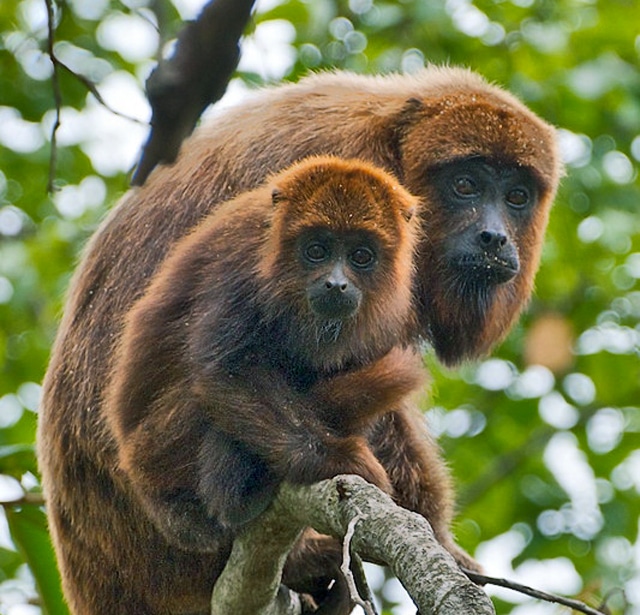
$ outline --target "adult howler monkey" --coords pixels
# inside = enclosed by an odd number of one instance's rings
[[[142,295],[170,249],[222,202],[261,185],[267,176],[315,153],[367,160],[392,172],[422,203],[422,231],[417,249],[413,293],[415,316],[407,320],[406,339],[431,341],[441,359],[450,364],[486,353],[505,335],[530,296],[547,219],[561,170],[553,129],[506,92],[461,69],[429,68],[416,75],[373,77],[336,73],[312,76],[296,84],[266,90],[240,106],[218,115],[186,142],[175,166],[157,169],[142,188],[128,193],[91,241],[75,277],[46,378],[39,427],[39,457],[53,535],[67,591],[79,614],[123,613],[122,596],[126,595],[128,613],[201,612],[204,598],[225,563],[231,539],[222,540],[217,551],[197,554],[169,543],[151,521],[125,471],[118,466],[116,437],[105,401],[105,386],[114,371],[114,356],[129,309]],[[452,508],[448,475],[417,414],[407,407],[381,415],[367,431],[368,446],[385,470],[398,503],[429,518],[441,542],[461,561],[465,561],[448,534]],[[174,461],[158,458],[156,482]],[[172,498],[190,500],[185,493],[175,492]],[[170,417],[177,426],[185,425],[180,416]]]

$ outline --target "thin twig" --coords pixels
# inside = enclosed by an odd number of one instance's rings
[[[379,615],[375,604],[373,594],[369,586],[361,557],[357,553],[353,553],[352,555],[350,568],[354,577],[356,585],[359,589],[359,593],[363,599],[370,604],[375,614],[375,615]]]
[[[547,602],[559,604],[589,615],[607,615],[606,612],[592,608],[580,601],[563,597],[545,592],[502,578],[489,577],[464,568],[462,568],[463,572],[473,581],[482,585],[494,585],[509,589]]]
[[[53,0],[46,0],[48,33],[47,38],[47,50],[53,66],[52,81],[52,86],[55,104],[55,119],[51,134],[51,142],[49,172],[47,187],[47,192],[52,193],[55,189],[54,184],[57,161],[57,132],[60,125],[60,120],[62,100],[58,77],[58,65],[56,61],[54,51],[55,29],[55,12]]]
[[[89,92],[95,97],[99,104],[100,104],[113,114],[138,124],[147,126],[149,123],[119,111],[110,106],[104,99],[92,81],[82,74],[76,72],[54,55],[54,64],[65,70],[77,80],[84,85]]]
[[[362,519],[364,519],[364,515],[360,511],[349,521],[343,541],[342,550],[343,554],[341,566],[341,570],[346,580],[351,600],[357,605],[362,607],[366,615],[377,615],[371,602],[363,599],[360,595],[351,568],[351,541],[353,537],[357,523]]]
[[[40,492],[25,492],[23,495],[17,498],[9,500],[4,500],[0,501],[0,506],[5,507],[10,507],[28,505],[41,506],[45,504],[44,495]]]
[[[61,124],[62,95],[59,80],[59,69],[63,69],[79,82],[94,96],[98,103],[115,115],[136,123],[147,126],[148,122],[132,117],[113,108],[106,102],[92,81],[69,67],[56,56],[54,48],[55,42],[55,0],[45,0],[47,11],[47,52],[52,63],[53,70],[52,77],[52,84],[55,106],[55,118],[51,133],[49,176],[46,190],[51,194],[55,189],[54,185],[57,163],[57,132]]]

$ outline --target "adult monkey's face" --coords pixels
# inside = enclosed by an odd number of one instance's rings
[[[404,181],[409,190],[423,198],[423,235],[418,254],[418,281],[419,316],[422,326],[440,359],[449,364],[484,355],[504,337],[530,298],[549,214],[561,172],[554,130],[511,96],[478,90],[442,96],[436,99],[412,100],[408,105],[399,148]]]

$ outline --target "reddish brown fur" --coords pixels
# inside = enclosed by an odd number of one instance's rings
[[[369,160],[393,172],[412,194],[421,197],[432,215],[424,218],[424,239],[419,247],[416,296],[421,305],[418,334],[432,342],[443,360],[450,364],[487,354],[507,333],[530,297],[548,216],[562,170],[553,130],[510,94],[466,70],[453,68],[430,68],[416,75],[375,77],[340,73],[317,74],[294,84],[263,91],[247,103],[229,111],[196,132],[173,167],[156,171],[135,201],[161,207],[171,206],[182,216],[196,215],[197,210],[256,186],[265,176],[311,154],[330,154]],[[499,165],[510,165],[530,169],[539,183],[539,202],[533,218],[518,231],[525,238],[519,246],[523,266],[517,278],[500,288],[488,307],[473,312],[473,318],[452,306],[446,295],[447,275],[444,280],[435,275],[434,259],[443,251],[438,238],[452,230],[450,221],[442,222],[429,179],[431,167],[469,156],[483,156]],[[450,322],[440,340],[435,324],[441,317]]]
[[[265,508],[280,481],[312,482],[342,473],[357,473],[390,493],[394,489],[365,437],[375,418],[407,405],[407,397],[425,381],[421,359],[413,349],[399,347],[412,314],[413,253],[417,235],[417,203],[393,178],[365,163],[321,158],[305,161],[272,178],[268,184],[218,208],[177,244],[124,319],[121,341],[113,350],[113,374],[102,403],[100,434],[109,434],[104,466],[96,471],[95,479],[110,496],[87,501],[90,507],[100,502],[101,525],[92,528],[94,514],[74,515],[72,522],[53,491],[49,504],[67,592],[75,613],[129,613],[135,604],[135,613],[206,612],[212,586],[226,558],[236,527]],[[341,233],[365,232],[375,237],[380,248],[378,269],[356,281],[364,294],[359,311],[344,324],[336,339],[318,340],[304,291],[310,274],[299,267],[295,242],[305,230],[321,228]],[[291,556],[285,579],[292,587],[320,592],[338,568],[326,564],[337,557],[337,549],[327,538],[302,542]],[[87,577],[77,558],[94,561],[96,569]],[[230,502],[242,504],[232,518],[227,511]],[[187,552],[199,564],[185,566]],[[153,563],[136,570],[138,559]],[[45,436],[41,434],[41,452],[46,455]],[[335,612],[349,609],[344,599]]]
[[[485,355],[507,334],[531,295],[550,209],[559,180],[560,164],[551,129],[522,106],[509,101],[501,91],[481,94],[472,89],[432,101],[428,100],[417,103],[411,125],[406,128],[402,176],[405,184],[429,204],[437,203],[433,187],[424,181],[431,169],[447,161],[473,156],[483,156],[499,165],[513,165],[530,169],[539,183],[539,203],[529,221],[516,229],[514,241],[518,247],[521,269],[515,280],[495,288],[495,295],[487,309],[480,314],[474,313],[468,304],[452,302],[446,292],[446,281],[439,278],[438,273],[443,251],[440,246],[445,235],[457,232],[446,214],[436,206],[428,206],[431,215],[424,219],[425,237],[429,238],[421,245],[418,258],[419,278],[419,296],[430,308],[420,311],[421,329],[433,338],[433,323],[442,322],[447,328],[448,334],[446,340],[432,339],[438,350],[441,344],[445,347],[440,357],[450,364],[462,359]]]
[[[115,437],[106,422],[102,391],[113,370],[113,357],[127,311],[143,293],[169,249],[218,204],[262,183],[267,176],[310,154],[326,153],[369,160],[393,172],[422,202],[428,214],[423,216],[424,238],[418,249],[418,274],[414,291],[420,324],[408,336],[422,335],[433,341],[433,329],[450,313],[453,334],[439,343],[450,363],[484,353],[502,338],[529,298],[547,217],[561,171],[552,130],[513,97],[465,70],[431,68],[416,76],[365,77],[340,73],[312,76],[299,83],[268,90],[206,125],[189,140],[175,166],[157,170],[143,188],[129,192],[92,239],[75,276],[46,379],[39,431],[39,456],[51,524],[68,594],[78,614],[196,612],[223,564],[231,541],[227,532],[220,535],[217,553],[200,554],[176,549],[161,539],[138,502],[128,477],[117,466]],[[531,222],[519,230],[521,269],[513,281],[501,286],[489,306],[470,320],[443,289],[433,259],[439,259],[439,239],[456,231],[439,208],[429,177],[430,166],[471,154],[484,156],[501,164],[529,165],[539,181],[540,201]],[[406,408],[381,416],[369,436],[370,445],[390,478],[398,502],[429,517],[442,542],[463,561],[447,530],[451,514],[450,482],[435,449],[423,435],[423,422],[417,411]],[[125,584],[148,578],[145,603]],[[189,447],[195,436],[187,431],[176,435],[176,445]],[[304,567],[292,559],[287,569],[303,571]],[[171,458],[160,461],[160,468],[171,467]],[[112,573],[112,562],[118,562],[118,574]]]

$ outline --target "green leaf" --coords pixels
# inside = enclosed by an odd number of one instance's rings
[[[13,541],[29,566],[34,576],[37,588],[42,601],[42,611],[47,615],[68,615],[69,611],[64,601],[55,558],[48,532],[46,517],[42,509],[34,506],[25,506],[20,508],[6,507],[6,514]]]
[[[35,446],[32,444],[17,444],[11,445],[0,446],[0,473],[16,476],[23,474],[26,471],[33,471],[35,468],[35,461],[34,452]]]

